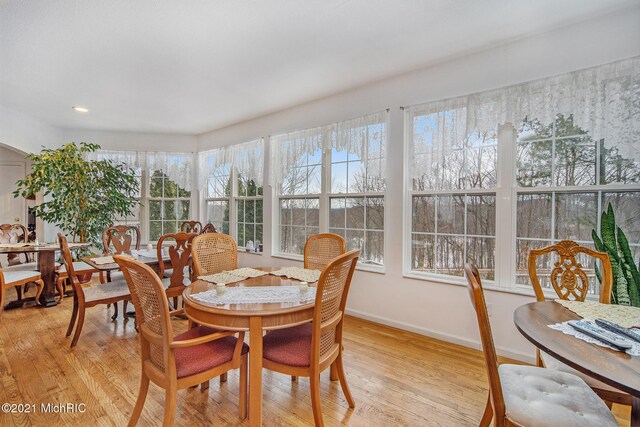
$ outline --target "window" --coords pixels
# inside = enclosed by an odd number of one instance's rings
[[[531,286],[527,270],[529,250],[553,244],[564,239],[574,240],[583,246],[595,249],[592,238],[592,230],[599,229],[600,213],[604,211],[610,203],[617,217],[618,225],[633,239],[630,244],[635,259],[640,252],[640,243],[638,221],[640,217],[640,193],[631,188],[640,181],[640,164],[634,159],[621,156],[618,147],[608,147],[605,139],[595,141],[588,131],[575,124],[573,115],[558,114],[552,122],[545,124],[536,119],[522,122],[518,131],[516,154],[516,223],[516,284],[525,287]],[[579,260],[587,269],[591,294],[599,295],[599,284],[595,276],[594,263],[590,257],[583,257]],[[552,288],[548,276],[553,268],[554,256],[540,257],[538,270],[547,274],[541,274],[543,287]],[[618,186],[615,192],[609,185]],[[626,186],[630,184],[630,190],[620,188]]]
[[[307,237],[322,232],[329,232],[341,235],[345,238],[348,250],[361,248],[360,264],[378,266],[384,265],[384,205],[386,186],[387,112],[383,111],[354,119],[317,128],[278,135],[271,137],[273,178],[277,191],[278,244],[274,249],[276,253],[302,255]]]
[[[411,140],[409,151],[411,162],[411,262],[410,271],[429,273],[435,275],[462,276],[465,262],[472,262],[479,266],[480,275],[487,280],[495,280],[495,225],[497,162],[497,129],[467,132],[467,109],[454,104],[451,108],[433,111],[416,108],[407,113]]]
[[[462,282],[464,262],[474,262],[490,286],[530,289],[527,265],[530,250],[568,239],[593,249],[592,230],[599,230],[601,214],[611,202],[618,224],[629,237],[635,260],[640,256],[640,160],[637,147],[640,124],[639,57],[588,69],[499,89],[405,108],[407,185],[408,197],[404,273],[423,278],[443,277],[452,282]],[[582,258],[581,263],[588,268],[592,294],[598,294],[599,288],[591,261]],[[538,268],[544,274],[553,267],[554,259],[541,258]],[[542,280],[543,286],[550,287],[550,282]]]
[[[243,249],[250,242],[256,252],[261,252],[261,245],[263,241],[263,166],[264,162],[263,149],[263,139],[246,143],[212,150],[200,154],[201,179],[206,182],[205,197],[205,202],[206,221],[215,225],[221,232],[235,236],[238,246]],[[235,217],[235,221],[230,220]]]
[[[347,244],[347,250],[361,248],[360,264],[384,265],[384,205],[386,186],[385,172],[386,168],[386,113],[379,113],[344,122],[338,123],[336,134],[332,139],[330,178],[330,197],[329,232],[344,236]]]
[[[205,202],[205,219],[207,223],[212,223],[218,231],[226,234],[230,234],[230,207],[231,185],[231,164],[225,164],[210,171],[207,183]]]
[[[151,172],[149,180],[149,197],[148,201],[149,211],[149,241],[158,241],[162,235],[169,233],[176,233],[180,228],[181,223],[190,219],[190,204],[191,192],[186,190],[178,185],[172,180],[161,170],[156,170]]]

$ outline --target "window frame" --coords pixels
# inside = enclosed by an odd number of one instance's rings
[[[304,199],[318,199],[319,209],[319,222],[318,227],[319,233],[330,233],[330,222],[331,198],[382,197],[384,205],[384,224],[382,230],[371,230],[382,232],[384,241],[383,248],[383,260],[386,259],[388,239],[386,238],[387,220],[387,195],[388,187],[385,185],[385,192],[343,193],[331,193],[332,148],[330,139],[325,138],[322,143],[320,167],[321,173],[321,184],[320,193],[290,194],[281,195],[281,182],[273,186],[272,191],[272,241],[271,247],[272,257],[300,261],[304,259],[303,254],[296,254],[283,252],[280,247],[281,233],[281,204],[283,200]],[[383,122],[384,126],[386,150],[384,158],[379,160],[384,163],[385,170],[387,170],[388,164],[389,128],[389,110],[384,111],[385,117]],[[364,264],[358,261],[356,268],[360,270],[383,274],[386,273],[386,264],[379,265]],[[322,128],[335,130],[336,123],[322,126]],[[271,160],[271,171],[275,164]],[[274,142],[270,136],[269,143]],[[360,117],[365,117],[370,114],[366,114]],[[310,187],[307,182],[306,187]]]

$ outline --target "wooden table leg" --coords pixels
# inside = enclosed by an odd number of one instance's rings
[[[49,307],[56,306],[55,295],[55,251],[40,251],[37,256],[38,258],[38,269],[44,282],[44,289],[40,298],[40,303],[45,307]]]
[[[633,396],[632,395],[632,399],[631,418],[630,423],[631,427],[640,427],[640,398]]]
[[[262,359],[263,355],[262,317],[250,317],[250,327],[249,331],[250,337],[250,350],[249,355],[250,359],[249,368],[249,422],[250,426],[262,426]]]

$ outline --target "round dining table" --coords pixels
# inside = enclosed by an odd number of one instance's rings
[[[215,284],[199,280],[186,288],[183,294],[184,304],[184,311],[188,318],[199,324],[225,330],[249,332],[249,425],[254,426],[262,426],[262,368],[263,348],[262,343],[263,331],[278,329],[302,324],[312,320],[315,302],[259,303],[227,304],[212,304],[195,299],[192,295],[217,288]],[[242,281],[225,285],[229,287],[238,286],[286,286],[297,285],[299,281],[272,275],[266,275],[258,277],[246,279]],[[273,271],[279,268],[258,268],[264,271]]]
[[[640,357],[632,356],[622,352],[592,344],[548,327],[550,325],[575,319],[581,319],[578,315],[559,304],[552,301],[527,303],[514,311],[514,324],[521,334],[542,351],[552,356],[556,359],[582,373],[620,390],[630,394],[632,398],[631,426],[640,426]]]

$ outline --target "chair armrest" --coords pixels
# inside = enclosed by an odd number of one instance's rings
[[[222,338],[229,336],[235,336],[236,332],[230,331],[223,332],[219,332],[212,334],[196,338],[185,340],[172,341],[168,346],[173,349],[178,348],[182,348],[189,347],[202,344]]]

